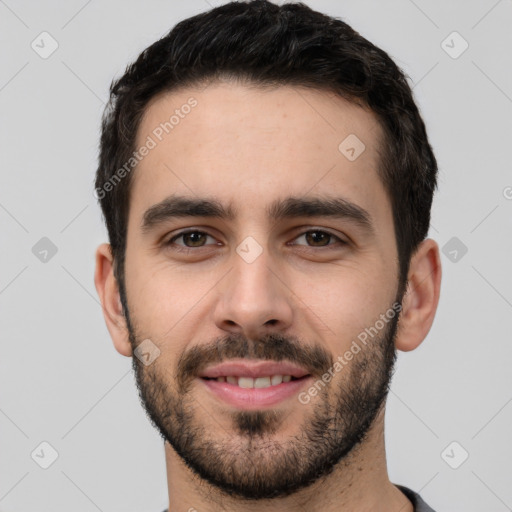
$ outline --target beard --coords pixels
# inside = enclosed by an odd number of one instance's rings
[[[212,429],[209,423],[215,420],[193,394],[193,386],[202,368],[234,358],[287,361],[300,365],[317,380],[334,366],[334,357],[320,345],[307,345],[292,337],[274,333],[251,341],[240,334],[231,334],[204,345],[197,345],[182,353],[172,373],[168,367],[160,366],[157,359],[147,367],[133,356],[133,367],[141,402],[151,422],[163,438],[199,478],[209,483],[223,494],[247,500],[275,499],[291,495],[322,479],[343,463],[348,464],[349,457],[365,439],[377,416],[384,406],[396,360],[395,339],[399,316],[399,311],[388,323],[326,384],[320,385],[316,398],[310,401],[298,433],[283,440],[276,437],[287,415],[280,407],[257,410],[227,409],[225,413],[230,420],[231,428]],[[136,348],[142,341],[133,328],[126,314],[132,348]],[[297,407],[307,407],[297,400]]]

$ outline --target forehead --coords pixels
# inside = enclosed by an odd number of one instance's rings
[[[137,134],[136,150],[146,145],[149,149],[137,165],[132,177],[130,215],[141,217],[146,209],[173,194],[214,198],[222,203],[239,205],[238,211],[249,216],[249,209],[264,212],[267,206],[277,198],[312,195],[341,196],[382,217],[389,217],[390,204],[377,172],[380,161],[379,146],[383,132],[374,114],[329,92],[283,85],[272,89],[222,82],[212,84],[202,91],[194,88],[178,90],[161,95],[150,102],[141,121]]]

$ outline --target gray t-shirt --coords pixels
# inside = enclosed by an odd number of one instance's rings
[[[432,508],[427,505],[420,496],[420,495],[406,487],[399,485],[393,484],[403,492],[412,503],[414,507],[414,512],[436,512]],[[164,512],[168,512],[167,508]]]
[[[413,504],[414,508],[414,512],[436,512],[432,508],[423,501],[419,494],[406,487],[399,485],[393,484],[402,491]]]

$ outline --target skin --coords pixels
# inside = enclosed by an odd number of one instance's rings
[[[265,90],[222,81],[201,90],[191,88],[161,95],[150,103],[137,133],[137,148],[156,127],[193,96],[199,103],[138,165],[133,176],[127,238],[125,280],[130,316],[140,340],[150,338],[162,352],[156,361],[171,386],[178,358],[193,346],[202,346],[225,334],[239,334],[251,339],[275,332],[321,346],[334,359],[346,352],[357,335],[376,321],[393,304],[398,286],[398,260],[391,204],[377,173],[382,130],[373,113],[326,92],[289,86]],[[165,443],[170,510],[225,511],[337,511],[342,510],[411,512],[412,504],[389,480],[386,466],[383,407],[362,443],[328,476],[288,497],[254,503],[225,495],[193,473],[169,444]],[[439,299],[441,275],[439,248],[435,240],[425,239],[412,257],[394,347],[402,351],[413,350],[423,341],[431,327]],[[270,221],[265,214],[268,204],[288,196],[343,197],[367,210],[375,229],[372,235],[349,220],[324,217]],[[190,217],[170,220],[145,233],[141,227],[144,211],[172,194],[213,198],[224,204],[231,203],[237,212],[234,221]],[[130,358],[134,352],[121,305],[108,243],[97,249],[95,283],[102,303],[105,320],[117,352]],[[198,386],[193,384],[190,394],[197,403],[195,419],[212,439],[228,441],[235,428],[230,414]],[[321,396],[305,405],[292,398],[276,406],[284,419],[272,438],[279,443],[299,434]],[[193,227],[210,235],[203,246],[186,256],[162,244],[183,229]],[[367,148],[355,161],[349,161],[337,147],[350,134],[356,134]],[[330,239],[331,248],[311,245],[303,234],[314,227],[350,242],[343,246]],[[249,265],[235,250],[248,235],[259,243],[263,252]],[[175,241],[183,247],[187,241],[182,238]],[[239,439],[232,435],[234,447]]]

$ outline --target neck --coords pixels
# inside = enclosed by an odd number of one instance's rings
[[[357,446],[345,459],[338,464],[329,476],[290,496],[271,500],[248,501],[224,494],[192,472],[169,444],[165,442],[165,449],[169,498],[169,512],[186,511],[195,512],[217,512],[221,510],[227,512],[268,512],[272,511],[289,512],[304,510],[311,512],[335,512],[356,510],[360,512],[413,512],[413,506],[403,493],[390,482],[387,471],[384,438],[384,408],[377,418],[364,441]]]

